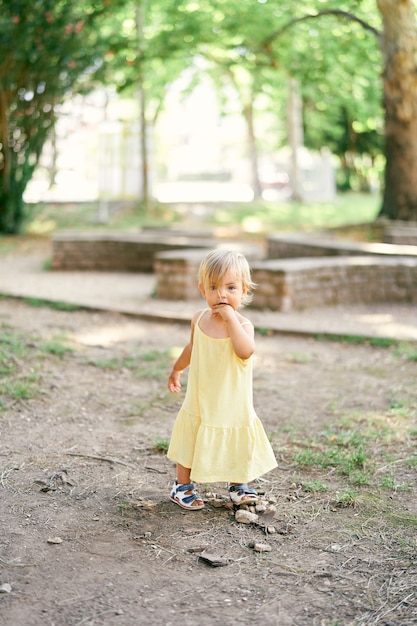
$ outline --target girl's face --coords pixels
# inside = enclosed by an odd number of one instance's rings
[[[225,304],[229,305],[235,310],[237,310],[240,304],[242,299],[247,293],[247,289],[243,286],[242,281],[231,269],[215,282],[209,281],[203,285],[199,285],[200,292],[205,299],[210,308],[215,307],[220,304]]]

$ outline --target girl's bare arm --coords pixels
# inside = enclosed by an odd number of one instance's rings
[[[233,316],[228,322],[230,336],[235,354],[240,358],[244,360],[248,359],[255,351],[254,328],[252,324],[248,322],[243,325],[237,315]]]
[[[214,311],[223,318],[223,319],[228,325],[230,338],[231,338],[233,348],[237,356],[243,360],[247,359],[253,354],[255,349],[254,332],[254,328],[251,322],[242,316],[239,315],[231,306],[222,303],[213,307]],[[242,320],[244,323],[242,326]]]
[[[190,364],[193,339],[194,328],[196,316],[194,316],[191,325],[191,329],[190,340],[183,349],[180,355],[175,362],[169,375],[168,382],[168,386],[169,390],[173,393],[179,393],[181,389],[180,377],[183,370],[187,368]]]

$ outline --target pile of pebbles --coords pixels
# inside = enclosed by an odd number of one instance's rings
[[[208,503],[215,508],[226,508],[233,512],[234,518],[237,523],[259,526],[266,535],[271,535],[276,533],[276,529],[273,522],[276,513],[275,500],[272,498],[266,499],[261,495],[256,503],[236,505],[227,498],[213,493],[206,494]],[[266,552],[272,549],[269,544],[262,542],[251,542],[248,546],[259,552]]]

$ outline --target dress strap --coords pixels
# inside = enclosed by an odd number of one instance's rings
[[[203,310],[202,310],[196,322],[196,325],[198,325],[204,314],[208,311],[209,311],[209,309],[205,309]]]

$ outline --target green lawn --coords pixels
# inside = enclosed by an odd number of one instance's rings
[[[104,224],[98,222],[98,207],[96,203],[46,204],[28,205],[27,209],[28,217],[25,230],[27,234],[46,235],[65,229],[102,230],[134,230],[145,227],[168,227],[173,224],[203,228],[217,226],[229,227],[238,225],[246,233],[260,233],[278,230],[310,230],[373,222],[378,214],[381,200],[378,195],[347,193],[338,195],[333,203],[273,202],[233,203],[213,203],[206,206],[202,212],[196,212],[194,205],[179,205],[157,204],[146,214],[142,206],[132,204],[112,211],[108,223]]]
[[[323,203],[285,202],[277,203],[265,202],[247,205],[239,205],[216,209],[213,214],[213,222],[219,224],[227,224],[240,223],[247,231],[292,230],[310,230],[373,222],[377,216],[380,208],[380,200],[379,196],[352,193],[339,195],[334,203]]]

